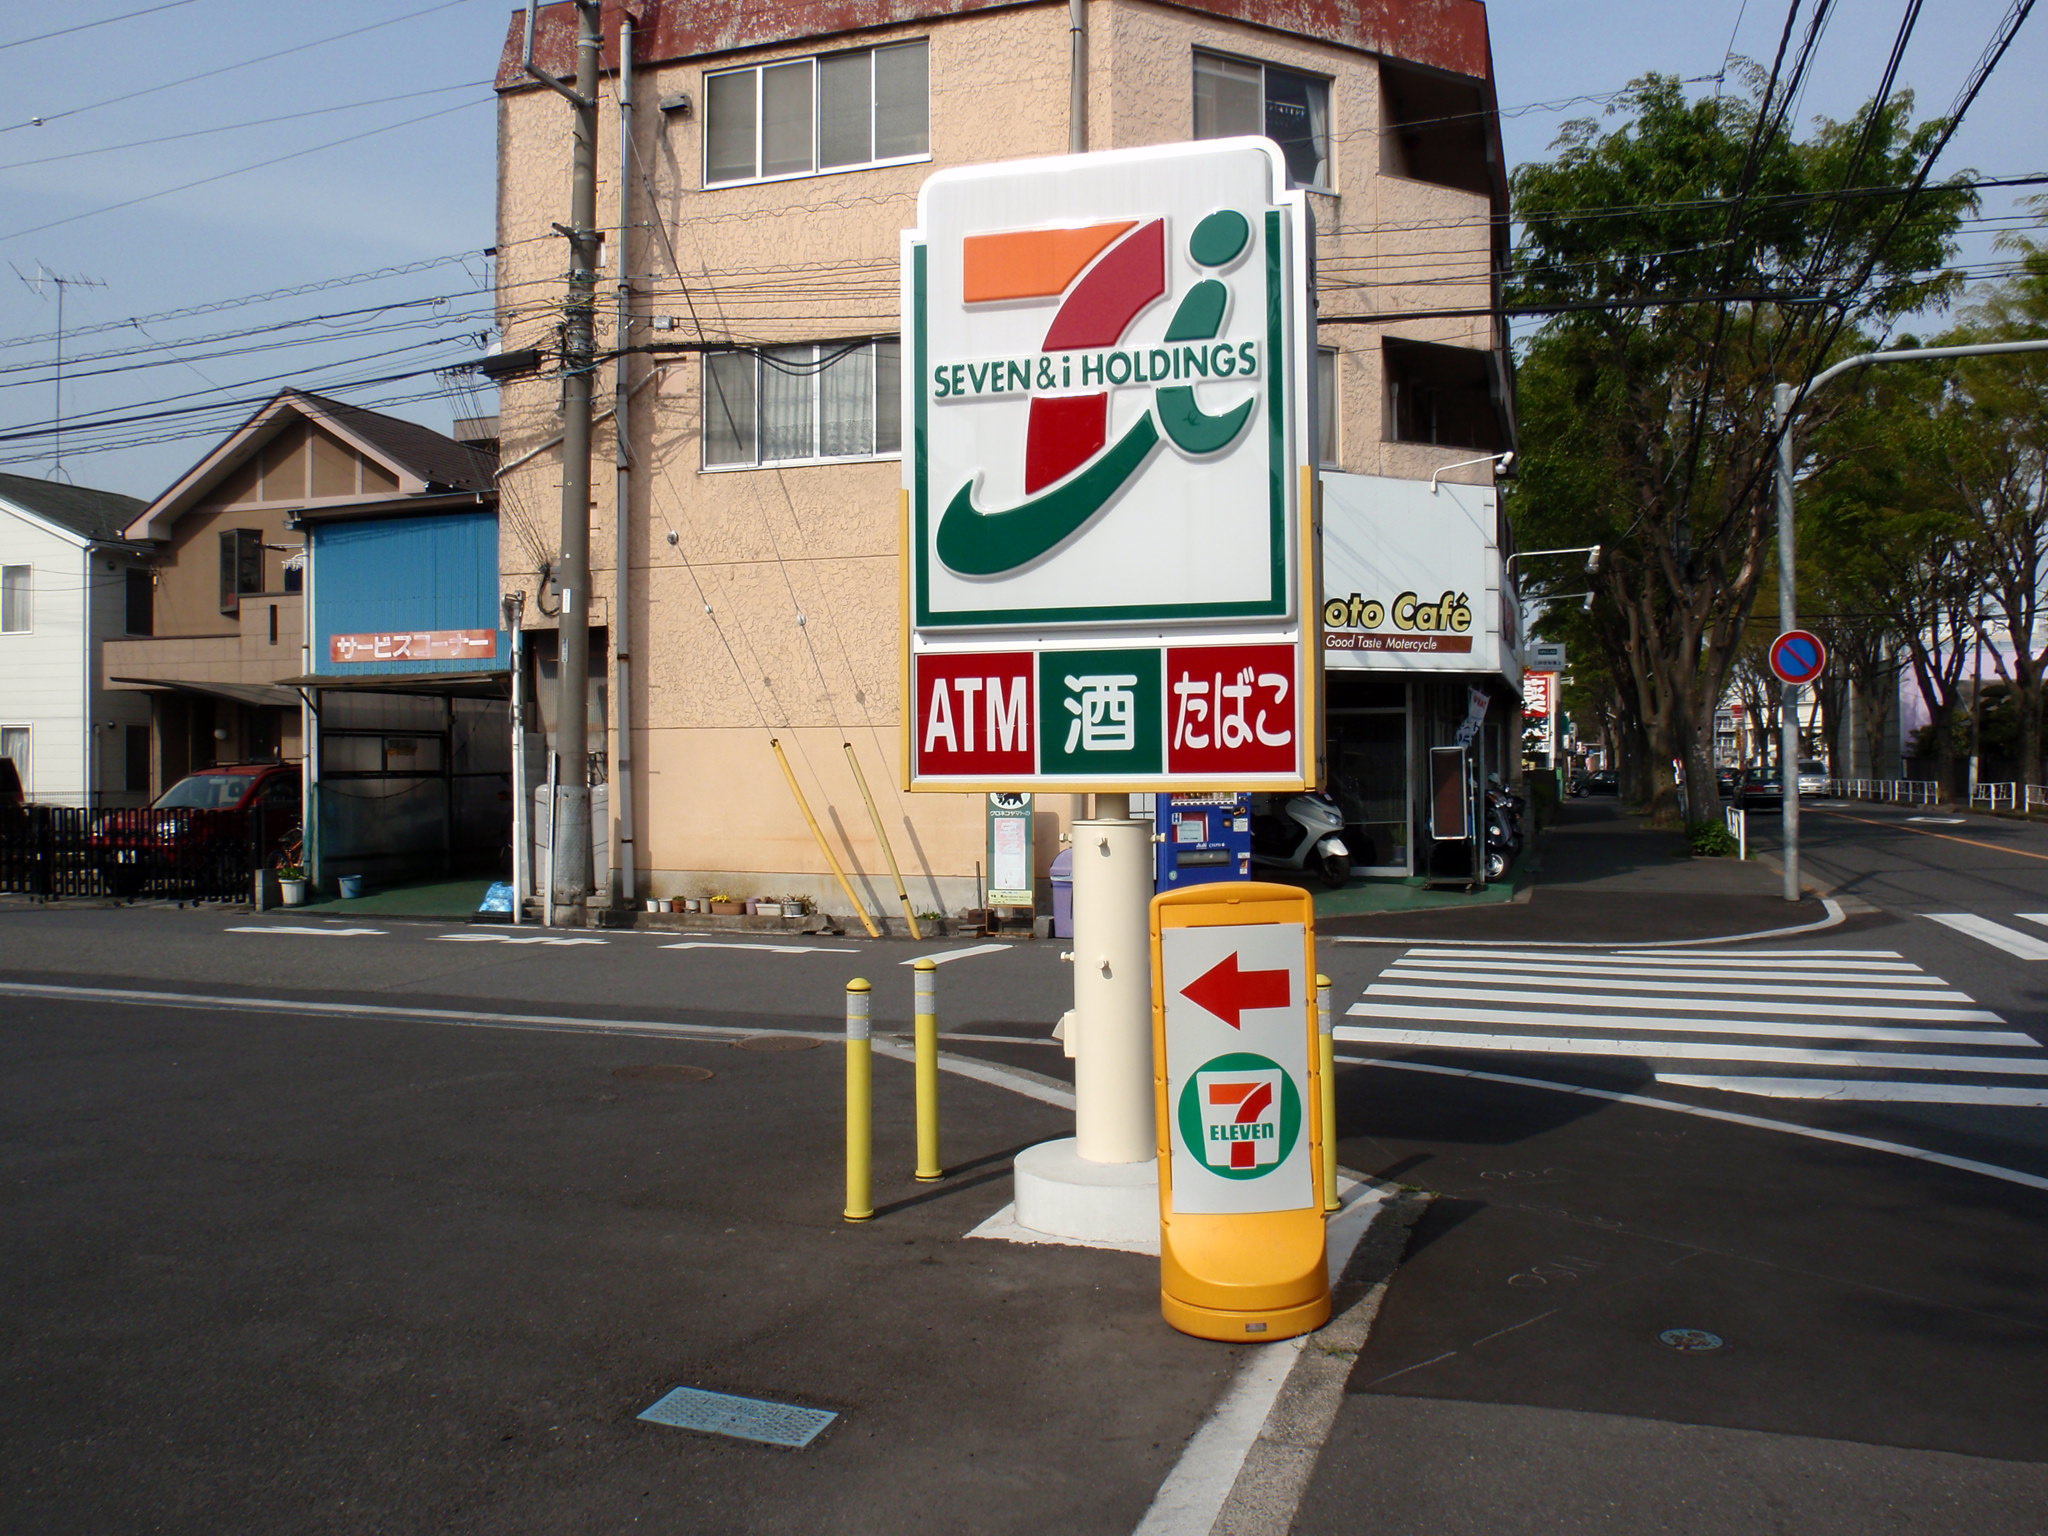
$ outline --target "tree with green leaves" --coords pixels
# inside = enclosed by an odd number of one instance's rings
[[[1591,119],[1566,125],[1554,160],[1522,166],[1513,176],[1514,209],[1525,230],[1515,252],[1507,301],[1552,312],[1518,363],[1521,453],[1510,508],[1524,544],[1603,546],[1593,621],[1648,749],[1648,800],[1662,822],[1679,816],[1673,760],[1683,762],[1694,816],[1714,814],[1713,723],[1774,545],[1772,384],[1809,378],[1859,332],[1942,300],[1954,284],[1941,270],[1973,194],[1958,185],[1916,189],[1941,128],[1910,125],[1911,95],[1900,91],[1848,123],[1819,122],[1808,139],[1794,138],[1778,82],[1756,73],[1748,92],[1689,99],[1678,79],[1652,75],[1634,83],[1612,111],[1626,121],[1610,129]]]

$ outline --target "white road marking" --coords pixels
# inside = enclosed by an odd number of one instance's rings
[[[937,952],[903,961],[901,965],[914,966],[919,959],[928,959],[937,965],[984,954],[1010,951],[1015,946],[1005,943],[989,943],[945,952]]]
[[[1593,1038],[1541,1035],[1453,1034],[1434,1031],[1338,1026],[1334,1035],[1340,1040],[1417,1049],[1468,1050],[1502,1053],[1626,1056],[1655,1059],[1740,1061],[1807,1066],[1825,1065],[1861,1067],[1877,1070],[1960,1071],[2048,1077],[2048,1057],[2021,1058],[1808,1049],[1665,1040]]]
[[[1722,969],[1673,965],[1652,967],[1635,964],[1610,965],[1593,961],[1500,961],[1453,955],[1419,958],[1411,951],[1390,964],[1389,969],[1448,967],[1471,972],[1488,972],[1544,978],[1555,977],[1598,976],[1647,979],[1670,978],[1722,982],[1745,980],[1824,983],[1861,986],[1875,983],[1939,987],[1947,985],[1938,978],[1907,968],[1810,969],[1785,967],[1769,969],[1751,967]]]
[[[1921,815],[1904,818],[1909,822],[1942,825],[1965,825],[1966,818]]]
[[[1655,1079],[1661,1083],[1745,1093],[1752,1096],[1864,1102],[1917,1102],[1963,1104],[1984,1107],[2048,1107],[2048,1089],[2020,1088],[1965,1084],[1775,1077],[1731,1077],[1658,1073]]]
[[[436,934],[436,940],[448,942],[487,943],[520,945],[579,946],[608,944],[609,940],[592,937],[558,937],[540,936],[522,937],[485,933]]]
[[[1894,950],[1756,950],[1737,955],[1680,951],[1646,952],[1623,947],[1598,956],[1600,963],[1651,968],[1679,966],[1746,967],[1760,961],[1782,960],[1844,962],[1852,969],[1914,970],[1918,968]],[[1436,944],[1415,945],[1406,952],[1408,956],[1470,959],[1548,961],[1574,958],[1557,954],[1555,950],[1496,947],[1473,949]]]
[[[1846,921],[1847,914],[1834,898],[1821,898],[1825,916],[1811,923],[1711,938],[1651,942],[1627,947],[1634,951],[1653,951],[1710,945],[1738,944],[1815,932],[1839,926]],[[1552,950],[1613,949],[1609,941],[1522,941],[1522,948]],[[1365,944],[1409,944],[1413,940],[1397,937],[1343,935],[1333,937],[1329,942]],[[1483,947],[1485,941],[1462,941]],[[1859,953],[1851,951],[1837,951],[1831,953]],[[1453,944],[1461,941],[1439,941]]]
[[[1591,1098],[1686,1115],[1910,1158],[2048,1192],[2048,1177],[1868,1137],[1730,1111],[1625,1092],[1436,1064],[1388,1061],[1372,1058],[1338,1057],[1342,1064],[1471,1079]]]
[[[685,941],[657,946],[665,950],[711,950],[756,951],[789,954],[842,953],[858,953],[857,948],[849,946],[811,946],[761,942],[725,941]]]
[[[1360,1003],[1347,1008],[1347,1016],[1382,1021],[1403,1020],[1526,1027],[1540,1025],[1601,1031],[1633,1029],[1728,1035],[1762,1038],[1875,1040],[1920,1044],[1995,1045],[2028,1048],[2037,1045],[2031,1036],[2018,1032],[1947,1029],[1916,1029],[1860,1023],[1812,1023],[1756,1017],[1734,1020],[1692,1017],[1545,1011],[1540,1013],[1446,1005],[1422,1005],[1382,1009]]]
[[[1998,1014],[1979,1009],[1878,1006],[1860,1003],[1811,1003],[1772,999],[1771,1011],[1793,1014],[1947,1022],[2004,1023]],[[1462,988],[1455,994],[1474,1001],[1555,1005],[1581,1005],[1614,1008],[1671,1006],[1668,999],[1646,998],[1640,1000],[1607,997],[1592,993],[1520,991],[1511,989]],[[1444,989],[1374,982],[1364,990],[1367,997],[1434,997],[1444,995]],[[1684,1005],[1691,1011],[1718,1013],[1750,1013],[1759,1005],[1741,1000],[1695,997]]]
[[[1960,913],[1926,913],[1929,919],[2025,960],[2048,960],[2048,942],[1974,914]]]
[[[1850,991],[1838,979],[1835,983],[1805,986],[1746,981],[1717,981],[1718,994],[1771,997],[1842,997],[1926,1001],[1975,1001],[1966,994],[1949,988],[1937,977],[1917,978],[1915,987],[1858,985]],[[1543,985],[1567,986],[1586,991],[1665,992],[1695,994],[1702,990],[1697,981],[1631,978],[1627,979],[1577,975],[1566,977],[1539,977],[1532,980]],[[1501,985],[1506,977],[1476,971],[1422,968],[1402,961],[1380,974],[1397,980]]]
[[[229,927],[222,931],[233,933],[252,933],[334,937],[378,936],[386,934],[386,930],[356,927],[318,927],[279,924],[275,925],[253,925]]]
[[[2014,914],[2023,920],[2048,927],[2048,913],[2018,913]]]

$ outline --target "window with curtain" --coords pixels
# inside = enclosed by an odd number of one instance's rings
[[[709,352],[704,359],[704,463],[707,468],[751,467],[764,464],[875,457],[900,452],[900,342],[894,337],[867,341],[811,343],[757,349]]]
[[[924,158],[929,154],[928,53],[924,39],[911,42],[773,63],[710,74],[705,80],[705,184],[710,185],[815,174]]]
[[[1329,170],[1330,138],[1328,80],[1250,61],[1199,52],[1194,55],[1194,137],[1200,140],[1245,135],[1269,137],[1283,151],[1292,185],[1330,191]]]
[[[24,633],[32,630],[32,567],[27,564],[0,566],[0,633]]]
[[[17,779],[25,796],[33,796],[32,770],[32,729],[27,726],[0,726],[0,757],[12,761]]]

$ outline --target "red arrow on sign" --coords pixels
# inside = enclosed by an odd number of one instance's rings
[[[1241,1014],[1245,1011],[1289,1006],[1290,1001],[1289,972],[1285,969],[1241,971],[1238,965],[1238,953],[1234,951],[1184,989],[1182,995],[1235,1028],[1241,1028]]]

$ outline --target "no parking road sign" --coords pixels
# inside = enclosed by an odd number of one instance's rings
[[[1772,643],[1769,654],[1771,669],[1782,682],[1793,685],[1811,684],[1826,668],[1827,652],[1825,644],[1811,632],[1794,629],[1780,634]]]
[[[1152,904],[1153,982],[1161,1205],[1162,1311],[1172,1326],[1199,1337],[1237,1341],[1285,1339],[1322,1325],[1330,1311],[1321,1192],[1317,1178],[1322,1140],[1313,981],[1312,906],[1299,888],[1247,882],[1201,886],[1160,895]]]

